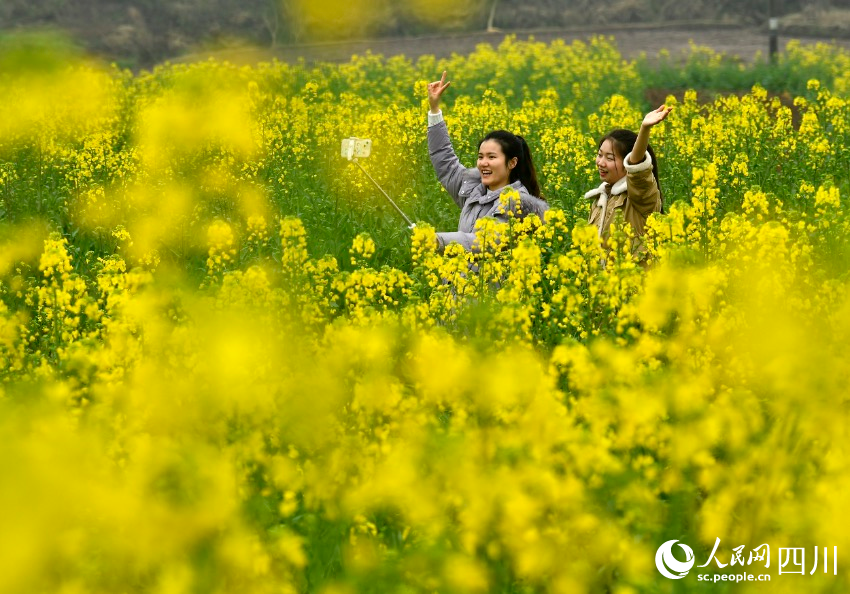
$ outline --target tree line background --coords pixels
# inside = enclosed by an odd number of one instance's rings
[[[798,23],[822,24],[834,35],[845,11],[850,16],[850,0],[695,0],[689,3],[678,0],[530,0],[508,2],[504,0],[318,0],[111,0],[4,0],[0,5],[0,38],[22,28],[45,27],[63,30],[85,49],[129,65],[149,65],[200,49],[247,44],[269,47],[291,44],[376,37],[401,37],[447,32],[549,28],[700,20],[765,26],[769,12],[786,17],[782,25]]]

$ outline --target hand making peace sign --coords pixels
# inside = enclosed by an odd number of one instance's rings
[[[430,111],[436,114],[439,110],[439,104],[441,96],[445,90],[451,83],[451,81],[446,82],[446,71],[443,71],[440,81],[430,82],[427,87],[428,93],[428,98],[430,106]]]

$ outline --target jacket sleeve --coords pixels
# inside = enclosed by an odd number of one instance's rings
[[[440,182],[459,207],[463,207],[466,196],[461,196],[460,191],[465,181],[472,182],[477,175],[480,182],[480,175],[476,169],[470,170],[461,164],[453,149],[445,121],[441,121],[437,124],[429,127],[427,134],[429,153],[431,161]]]
[[[624,159],[624,167],[627,173],[628,200],[633,208],[644,217],[648,217],[652,212],[656,211],[660,198],[660,190],[653,174],[651,157],[647,151],[643,162],[636,164],[630,164],[631,152]]]
[[[465,250],[475,252],[479,251],[476,235],[475,233],[457,232],[440,232],[436,233],[439,246],[439,252],[443,252],[446,246],[452,243],[457,243],[463,246]]]

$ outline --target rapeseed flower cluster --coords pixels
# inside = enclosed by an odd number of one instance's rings
[[[0,127],[0,469],[0,592],[104,592],[656,592],[670,589],[653,564],[658,545],[674,538],[690,544],[701,563],[720,537],[719,559],[729,563],[735,547],[772,547],[771,589],[824,592],[847,590],[846,574],[776,575],[778,547],[847,547],[848,407],[850,217],[846,213],[848,151],[846,57],[830,47],[789,46],[787,60],[822,73],[789,108],[760,87],[707,102],[689,90],[654,136],[666,211],[649,218],[643,238],[616,220],[604,245],[587,219],[583,191],[593,184],[594,137],[610,126],[634,126],[640,116],[639,73],[605,38],[569,46],[507,39],[501,46],[445,60],[357,56],[345,65],[167,65],[138,76],[98,71],[73,80],[81,87],[60,107],[34,85],[26,120]],[[427,163],[421,81],[444,67],[465,78],[446,117],[462,159],[469,161],[483,132],[494,126],[518,130],[533,148],[550,209],[543,224],[535,217],[479,221],[475,251],[450,245],[440,253],[433,230],[457,222]],[[362,164],[420,222],[407,234],[338,151],[340,137],[372,137],[374,154]],[[73,119],[80,102],[98,106],[98,118]],[[707,69],[723,61],[695,47]],[[505,212],[515,212],[516,194],[503,193]],[[613,66],[605,77],[591,64],[600,58]],[[684,590],[698,588],[693,574],[680,582]],[[41,89],[71,84],[60,76]]]

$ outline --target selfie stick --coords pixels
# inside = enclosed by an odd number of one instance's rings
[[[369,179],[378,189],[396,210],[404,219],[407,223],[409,228],[411,229],[415,228],[415,225],[400,208],[380,186],[362,166],[357,160],[356,158],[352,158],[353,162],[358,165],[358,166]]]
[[[357,156],[368,156],[369,152],[368,145],[362,149],[360,143],[364,142],[359,139],[351,138],[343,141],[343,154],[349,161],[353,161],[389,202],[407,223],[409,229],[413,229],[417,226],[410,219],[372,177],[364,167],[358,161]],[[365,155],[360,151],[365,150]],[[361,154],[355,154],[356,151]]]

